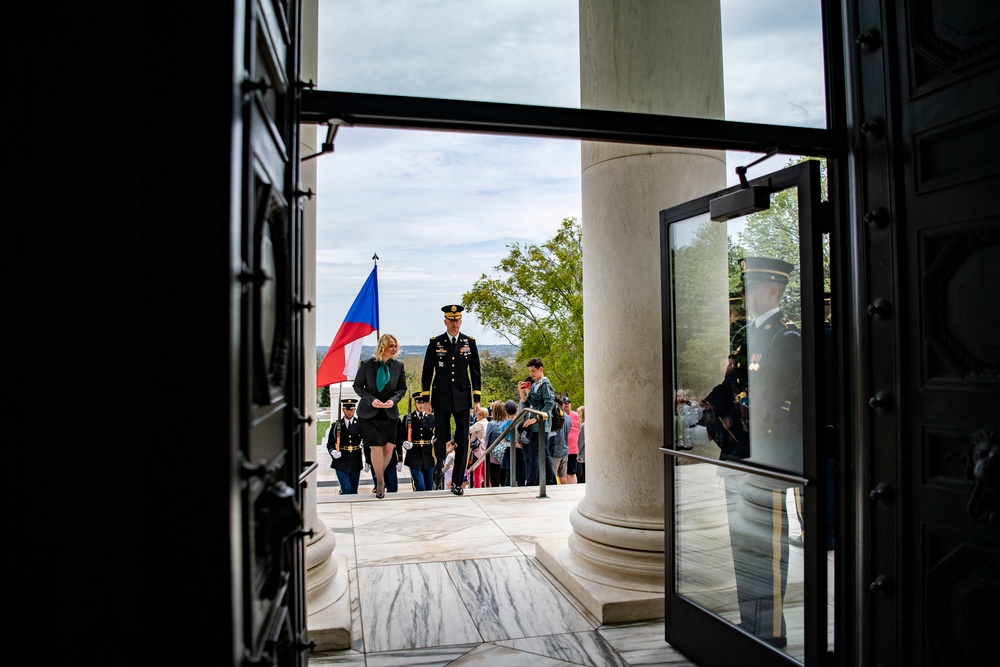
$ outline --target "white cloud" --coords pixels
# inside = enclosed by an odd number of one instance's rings
[[[321,89],[572,107],[579,106],[578,0],[320,0],[320,52],[319,85]]]

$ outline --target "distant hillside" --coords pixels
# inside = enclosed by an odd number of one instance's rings
[[[496,357],[506,358],[510,360],[514,360],[519,347],[511,345],[479,345],[478,348],[481,353],[487,351]],[[426,344],[420,345],[401,345],[397,358],[402,359],[408,356],[423,357],[426,350]],[[374,345],[362,345],[361,360],[370,357],[374,354]],[[321,359],[330,346],[317,346],[317,352]]]

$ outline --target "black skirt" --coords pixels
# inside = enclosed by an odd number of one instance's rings
[[[359,423],[362,433],[363,441],[366,446],[372,447],[376,447],[384,445],[388,443],[395,443],[397,439],[397,421],[391,418],[383,412],[379,412],[379,414],[372,418],[360,418]]]

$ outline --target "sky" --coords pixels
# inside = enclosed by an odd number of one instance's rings
[[[317,157],[317,345],[329,345],[372,268],[377,252],[381,333],[393,333],[403,345],[417,345],[444,331],[442,305],[457,303],[483,274],[491,275],[512,244],[542,244],[554,235],[564,217],[582,218],[579,141],[344,127],[337,132],[334,152]],[[320,0],[318,89],[579,108],[578,0]],[[824,106],[818,0],[722,0],[726,108],[728,120],[824,127]],[[461,329],[484,345],[507,343],[468,312]],[[790,156],[777,156],[749,170],[751,179],[784,166]],[[732,167],[759,159],[760,154],[728,153],[730,184],[737,182]],[[317,145],[325,139],[325,127],[317,127]],[[374,344],[374,333],[364,343]]]

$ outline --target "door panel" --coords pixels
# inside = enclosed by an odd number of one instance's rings
[[[303,470],[302,392],[294,390],[302,375],[293,371],[302,361],[302,333],[294,298],[302,270],[296,245],[301,242],[301,214],[296,203],[298,179],[297,91],[290,82],[297,80],[297,3],[278,0],[250,1],[245,39],[243,99],[244,138],[243,191],[244,210],[240,241],[242,293],[240,354],[242,483],[241,487],[244,653],[246,665],[305,665],[305,595],[303,525],[303,494],[299,477]]]
[[[748,189],[734,188],[661,212],[664,266],[665,377],[672,383],[666,394],[678,397],[665,422],[672,425],[667,468],[668,509],[667,640],[700,664],[729,664],[735,651],[754,664],[818,664],[832,638],[817,628],[829,628],[827,570],[835,564],[826,539],[808,539],[809,534],[827,536],[827,454],[819,438],[827,419],[826,340],[829,328],[824,321],[824,264],[819,162],[807,161],[750,183]],[[768,211],[728,218],[715,205],[749,194],[759,187]],[[805,548],[791,545],[801,535]]]
[[[884,228],[870,232],[870,242],[877,252],[891,252],[899,262],[895,278],[889,266],[882,269],[882,286],[898,279],[895,323],[902,359],[895,378],[873,368],[875,386],[900,388],[890,415],[898,420],[899,432],[893,459],[876,458],[876,480],[896,480],[898,500],[877,506],[876,513],[898,525],[900,555],[893,568],[882,562],[874,573],[888,576],[892,584],[872,597],[880,624],[888,626],[893,612],[906,620],[898,656],[875,640],[873,662],[918,665],[989,665],[1000,648],[995,630],[1000,621],[995,600],[1000,587],[1000,481],[980,480],[978,503],[970,502],[976,486],[977,449],[1000,455],[1000,351],[997,340],[1000,315],[1000,220],[995,203],[1000,167],[1000,4],[987,0],[956,3],[945,0],[925,0],[909,3],[887,3],[890,29],[897,39],[886,44],[888,68],[902,84],[890,90],[889,109],[897,109],[887,139],[899,143],[898,163],[889,167],[897,197]],[[878,529],[872,534],[876,552],[888,550]],[[870,447],[885,448],[889,443],[873,440]]]

